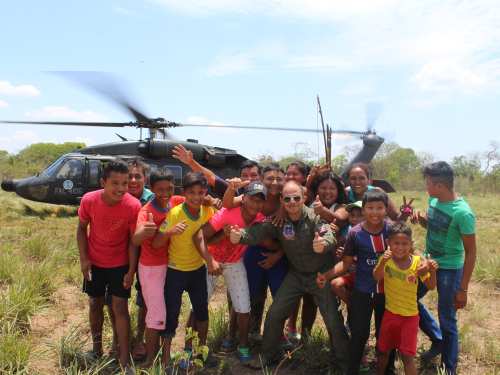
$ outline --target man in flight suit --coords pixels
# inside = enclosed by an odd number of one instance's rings
[[[339,304],[329,286],[320,290],[315,281],[319,271],[322,273],[334,266],[334,259],[331,251],[336,244],[336,240],[329,227],[323,223],[321,217],[315,214],[303,204],[305,199],[303,189],[296,181],[290,181],[285,184],[282,193],[282,203],[288,215],[288,222],[282,227],[274,226],[270,221],[264,224],[256,223],[249,227],[242,228],[234,227],[230,236],[231,242],[235,244],[254,245],[267,238],[275,238],[280,241],[289,260],[289,271],[279,289],[268,312],[264,326],[263,345],[263,354],[249,363],[250,367],[256,369],[262,368],[279,359],[280,340],[283,335],[283,325],[297,303],[305,293],[311,293],[322,315],[341,369],[346,372],[349,340],[344,324],[343,317],[339,309]]]

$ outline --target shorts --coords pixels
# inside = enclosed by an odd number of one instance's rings
[[[242,259],[234,263],[219,263],[219,264],[228,268],[222,270],[223,276],[233,305],[236,312],[241,313],[250,313],[250,296],[247,275],[246,269]],[[207,284],[208,302],[214,291],[219,276],[214,276],[207,273]]]
[[[136,281],[135,285],[136,293],[136,298],[135,302],[138,307],[142,308],[146,308],[146,306],[143,295],[139,276],[138,271],[136,273]],[[109,292],[109,284],[105,294],[105,305],[111,307],[112,305],[112,297],[110,293]]]
[[[259,245],[248,246],[243,255],[243,260],[247,273],[250,296],[253,297],[258,295],[261,283],[264,277],[265,277],[273,297],[275,296],[280,286],[288,272],[288,261],[285,255],[276,262],[271,268],[267,270],[262,267],[257,263],[267,258],[261,253],[274,252],[264,247]]]
[[[129,265],[110,268],[105,268],[92,265],[91,268],[92,278],[91,282],[84,278],[82,291],[92,298],[96,298],[104,296],[107,288],[111,296],[122,298],[130,298],[131,294],[130,288],[126,290],[123,286],[124,276],[129,272]]]
[[[167,314],[166,316],[165,329],[159,332],[162,337],[175,338],[175,331],[178,325],[178,320],[182,303],[182,295],[185,290],[189,295],[196,320],[201,322],[208,321],[208,310],[207,281],[207,267],[204,265],[198,269],[190,271],[183,271],[171,268],[168,269],[165,283],[164,294]]]
[[[139,262],[138,269],[142,279],[142,293],[147,308],[146,323],[146,327],[152,329],[161,330],[165,329],[166,311],[164,296],[164,289],[167,270],[167,265],[149,266],[145,266],[140,263]]]
[[[419,316],[403,316],[386,310],[383,316],[378,343],[378,350],[384,352],[394,349],[398,349],[400,353],[408,355],[412,357],[416,357],[417,339],[419,324]]]
[[[341,279],[345,282],[346,286],[346,288],[352,292],[354,288],[354,280],[356,276],[356,273],[350,273],[350,274],[338,277]]]

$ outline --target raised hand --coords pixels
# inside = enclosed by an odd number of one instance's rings
[[[147,237],[151,237],[155,235],[157,229],[158,229],[153,219],[153,214],[151,213],[149,213],[149,220],[144,227],[145,227],[145,235],[146,233]]]
[[[339,231],[339,227],[336,224],[336,220],[338,219],[334,219],[332,223],[329,224],[330,228],[331,228],[332,232],[337,233]]]
[[[174,147],[173,154],[172,156],[185,164],[190,164],[193,160],[193,156],[192,152],[185,149],[182,145],[179,145]]]
[[[213,198],[211,206],[212,205],[215,209],[220,210],[224,207],[223,206],[222,201],[218,198]]]
[[[318,235],[320,234],[316,232],[315,234],[315,238],[313,241],[313,250],[317,253],[322,253],[322,252],[324,248],[324,239]]]
[[[411,205],[415,198],[413,196],[409,203],[406,202],[406,198],[407,197],[403,196],[403,204],[404,205],[400,206],[400,211],[403,215],[407,217],[412,216],[413,211],[413,207]]]
[[[313,206],[313,210],[314,214],[318,215],[322,215],[321,214],[323,210],[323,206],[324,207],[319,198],[319,195],[317,195]]]
[[[392,255],[392,250],[391,252],[389,245],[387,249],[384,253],[383,257],[382,262],[385,263],[391,259]]]
[[[231,243],[236,244],[238,244],[241,238],[242,234],[240,228],[236,225],[235,225],[230,234],[230,239]]]
[[[172,235],[180,235],[184,232],[186,220],[183,220],[168,230],[169,234]]]
[[[414,210],[410,218],[410,220],[412,224],[419,224],[422,219],[427,219],[427,214],[418,209]]]
[[[439,269],[439,265],[438,264],[435,260],[431,259],[431,255],[429,253],[427,256],[427,261],[429,269],[429,272],[435,272]]]
[[[324,275],[318,272],[318,277],[316,278],[316,282],[318,286],[320,289],[324,289],[327,280],[326,277]]]

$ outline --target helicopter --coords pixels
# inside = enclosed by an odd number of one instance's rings
[[[133,107],[117,89],[115,85],[108,83],[99,87],[84,83],[128,109],[135,116],[135,121],[125,123],[71,122],[0,121],[0,123],[54,125],[108,127],[134,127],[141,130],[141,140],[130,140],[117,134],[122,141],[81,148],[63,156],[37,175],[23,179],[6,179],[1,182],[1,187],[4,191],[13,192],[26,199],[50,204],[78,206],[84,194],[101,188],[100,179],[104,164],[113,159],[129,159],[138,158],[150,166],[150,173],[157,168],[164,167],[170,169],[174,176],[175,194],[179,194],[183,174],[192,169],[173,157],[174,146],[181,145],[187,150],[192,152],[194,160],[223,179],[237,176],[240,164],[247,159],[234,150],[200,144],[197,139],[189,139],[182,141],[173,140],[169,130],[181,127],[231,127],[237,129],[294,131],[317,133],[317,129],[276,128],[253,126],[203,125],[193,124],[184,124],[165,120],[164,118],[149,118]],[[385,140],[372,129],[374,121],[368,120],[368,127],[365,132],[346,130],[332,130],[328,125],[325,132],[321,113],[327,160],[331,160],[331,133],[358,134],[363,142],[363,147],[340,174],[345,183],[345,171],[351,165],[358,162],[370,163]],[[396,192],[387,180],[373,180],[373,185],[383,189],[387,192]],[[142,139],[142,129],[148,129],[148,138]],[[210,185],[209,194],[217,196]]]

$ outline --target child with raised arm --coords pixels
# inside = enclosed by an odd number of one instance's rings
[[[183,177],[181,193],[186,199],[184,203],[170,210],[166,219],[160,227],[152,242],[152,247],[156,249],[161,248],[170,240],[168,252],[168,270],[166,274],[165,299],[167,315],[166,314],[165,329],[159,333],[164,338],[162,360],[167,374],[173,373],[175,369],[170,357],[171,343],[178,325],[178,319],[182,303],[182,295],[184,291],[188,292],[196,320],[195,325],[198,334],[200,345],[205,346],[208,332],[208,322],[207,269],[203,259],[198,252],[193,242],[193,235],[210,220],[214,213],[212,208],[203,205],[208,183],[204,175],[200,172],[186,172]],[[192,369],[192,350],[186,348],[178,366],[184,369]]]
[[[414,360],[416,354],[417,340],[419,321],[417,303],[418,278],[417,273],[420,257],[410,253],[413,244],[411,227],[401,222],[394,222],[388,229],[388,237],[385,241],[388,246],[383,256],[379,258],[379,262],[373,273],[374,278],[377,282],[384,279],[385,301],[386,310],[383,316],[378,344],[379,355],[377,363],[377,375],[383,375],[392,349],[398,349],[403,363],[406,375],[416,375],[417,371]],[[428,264],[430,273],[420,276],[420,280],[424,283],[429,290],[434,290],[436,283],[436,271],[439,267],[436,261],[431,259],[428,254]]]
[[[164,288],[168,259],[168,244],[154,250],[152,244],[153,238],[158,228],[163,222],[172,208],[182,203],[185,199],[180,196],[174,196],[174,177],[171,171],[165,168],[158,168],[150,174],[150,186],[154,195],[154,199],[145,205],[139,212],[136,231],[133,238],[134,244],[142,247],[139,259],[138,270],[141,279],[143,299],[147,308],[145,317],[146,329],[146,355],[148,368],[153,365],[159,342],[159,331],[165,328],[166,310],[164,300]]]

